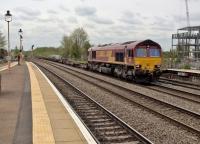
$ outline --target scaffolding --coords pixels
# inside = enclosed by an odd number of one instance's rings
[[[182,61],[187,62],[185,61],[192,62],[199,62],[200,60],[200,26],[189,26],[191,27],[186,27],[178,29],[176,34],[172,34],[172,49],[173,51],[176,50],[177,55],[181,60]]]

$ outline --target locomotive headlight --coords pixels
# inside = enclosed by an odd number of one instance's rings
[[[155,65],[156,68],[160,68],[162,66],[160,65]]]
[[[135,67],[137,68],[141,68],[141,65],[137,64],[136,65]]]

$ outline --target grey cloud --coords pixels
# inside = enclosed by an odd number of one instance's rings
[[[192,2],[199,2],[199,0],[189,0]]]
[[[141,14],[139,13],[134,14],[134,13],[127,11],[125,12],[124,12],[119,20],[119,21],[124,23],[126,24],[135,25],[143,23],[142,22],[140,18],[141,16]]]
[[[59,8],[64,11],[67,12],[71,11],[70,10],[64,6],[62,5],[60,5]]]
[[[156,16],[154,18],[154,22],[150,24],[150,28],[153,30],[164,32],[162,31],[174,31],[175,27],[175,25],[173,19],[172,19],[167,16],[160,17]]]
[[[138,39],[138,35],[139,31],[138,31],[131,26],[129,25],[128,27],[124,25],[120,25],[118,22],[118,24],[110,25],[103,28],[97,26],[93,31],[92,29],[92,33],[89,33],[90,36],[92,41],[95,41],[96,44],[111,43],[116,43],[123,42],[131,40],[136,40],[136,35]],[[102,36],[103,33],[103,38]]]
[[[129,25],[114,25],[110,27],[109,26],[109,30],[118,32],[118,33],[122,32],[120,33],[127,33],[125,34],[130,33],[136,33],[136,30],[142,29],[140,28],[135,26]]]
[[[43,22],[45,23],[50,22],[54,22],[54,20],[49,18],[38,18],[38,20],[36,21],[44,23]]]
[[[15,22],[11,25],[14,27],[17,27],[18,28],[23,26],[24,25],[20,22]]]
[[[191,21],[200,22],[199,16],[200,18],[200,13],[191,13],[190,16],[190,21],[193,22]],[[180,16],[178,15],[174,15],[173,18],[176,22],[177,21],[186,22],[186,15],[182,15]]]
[[[113,24],[114,22],[113,21],[109,19],[103,18],[96,16],[92,17],[90,17],[89,20],[93,20],[92,21],[98,24]]]
[[[48,11],[47,9],[47,13],[52,14],[57,14],[58,12],[54,10],[49,9]]]
[[[88,28],[92,29],[96,28],[94,27],[96,26],[90,23],[87,23],[83,25]]]
[[[50,16],[52,17],[42,18],[38,18],[37,21],[39,23],[62,23],[63,24],[64,23],[63,19],[60,18],[55,16]]]
[[[174,31],[175,30],[174,27],[170,27],[160,26],[152,26],[151,28],[152,30],[161,31]]]
[[[46,0],[33,0],[31,1],[41,2]]]
[[[99,44],[112,43],[119,43],[131,40],[135,40],[135,38],[129,34],[117,33],[108,33],[105,31],[102,32],[102,31],[98,33],[92,35],[91,39],[95,44]],[[102,34],[104,35],[102,38]]]
[[[20,16],[14,17],[12,18],[15,19],[19,21],[33,21],[38,19],[38,17],[36,16],[22,15],[18,15]]]
[[[83,6],[85,7],[81,6],[83,7],[76,7],[75,9],[75,13],[80,16],[84,16],[88,18],[87,19],[90,21],[92,21],[98,24],[113,24],[113,21],[109,19],[103,17],[99,17],[96,13],[97,11],[95,7]]]
[[[94,16],[96,13],[96,8],[94,7],[84,6],[86,7],[80,6],[82,7],[76,7],[75,9],[75,13],[80,16]]]
[[[39,10],[27,8],[25,7],[19,7],[15,9],[15,11],[24,15],[30,16],[30,17],[34,16],[38,16],[42,14],[41,13]]]
[[[74,17],[69,17],[68,20],[68,22],[73,23],[77,23],[77,19]]]
[[[0,18],[1,20],[4,19],[4,15],[0,13]]]
[[[190,16],[192,21],[196,21],[200,22],[200,13],[193,13],[195,14],[191,14],[191,16]]]

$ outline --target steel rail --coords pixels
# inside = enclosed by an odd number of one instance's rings
[[[198,88],[198,85],[196,85],[192,84],[194,85],[190,84],[190,85],[187,83],[177,81],[168,79],[160,78],[159,82],[162,83],[171,84],[177,86],[179,86],[192,89],[195,90],[200,90],[200,85]]]
[[[160,85],[157,83],[152,83],[153,86],[157,86],[155,87],[147,86],[146,88],[159,92],[174,96],[175,97],[183,99],[197,104],[200,104],[200,97],[200,95],[197,95],[189,92],[183,91],[176,89],[171,88],[166,86]],[[188,96],[196,97],[198,99],[199,99],[199,100],[194,100],[196,99],[195,98],[191,98],[184,96],[186,94]],[[181,95],[174,94],[172,93],[175,92],[177,92]],[[170,92],[165,91],[166,90],[169,90]],[[156,88],[161,88],[160,90]],[[164,90],[162,90],[163,87],[163,89],[166,89]]]

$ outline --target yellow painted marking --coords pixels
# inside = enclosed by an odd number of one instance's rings
[[[3,65],[5,66],[0,67],[0,71],[2,71],[8,69],[8,65]],[[12,62],[10,67],[12,68],[13,67],[17,65],[17,62]]]
[[[32,126],[33,140],[33,144],[55,144],[55,140],[53,134],[52,128],[50,122],[43,98],[39,85],[38,81],[34,72],[30,64],[28,63],[27,63],[30,75],[31,85],[32,106],[32,122],[33,128]]]

